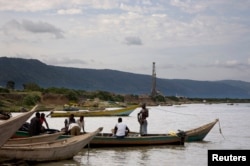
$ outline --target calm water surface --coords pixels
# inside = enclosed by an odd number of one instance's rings
[[[76,156],[71,160],[38,164],[36,166],[91,166],[104,165],[121,166],[125,165],[152,166],[150,165],[159,166],[165,165],[174,166],[178,166],[182,165],[191,166],[197,165],[202,166],[207,166],[207,153],[208,149],[250,149],[250,134],[249,129],[250,125],[249,121],[250,115],[250,104],[236,104],[232,105],[222,104],[188,104],[186,105],[149,107],[148,130],[149,133],[168,133],[169,131],[186,130],[194,128],[210,122],[217,118],[220,120],[205,138],[204,141],[200,142],[186,143],[185,146],[160,146],[121,148],[96,148],[84,149]],[[86,132],[95,130],[100,126],[104,127],[103,132],[110,132],[116,123],[117,121],[117,117],[85,117]],[[128,117],[123,117],[123,121],[127,124],[131,131],[139,131],[139,126],[136,115],[140,109],[138,108]],[[63,127],[65,118],[46,118],[51,128],[61,129]],[[220,133],[220,127],[222,132]]]

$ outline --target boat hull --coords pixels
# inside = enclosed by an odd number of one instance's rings
[[[186,135],[186,142],[193,142],[202,141],[214,126],[219,120],[220,119],[215,119],[213,122],[206,124],[197,128],[185,131]]]
[[[46,142],[55,140],[59,138],[59,136],[60,136],[64,134],[64,132],[59,132],[51,134],[43,134],[36,136],[29,137],[26,131],[26,138],[25,136],[22,138],[12,138],[7,141],[4,145],[9,144],[9,145],[14,144],[28,144],[33,143]]]
[[[95,136],[93,140],[90,143],[90,147],[124,147],[139,146],[143,146],[162,145],[184,145],[185,138],[183,137],[174,136],[166,135],[152,135],[148,136],[130,135],[123,138],[117,138],[114,136],[103,136],[99,134],[100,135]]]
[[[91,141],[94,137],[96,135],[103,129],[101,127],[94,132],[72,137],[65,139],[60,139],[56,141],[41,143],[25,144],[21,144],[23,145],[18,144],[10,146],[4,146],[0,148],[0,158],[13,159],[20,159],[28,161],[52,161],[70,159],[74,156]]]
[[[112,110],[93,111],[54,111],[49,115],[52,117],[69,117],[70,114],[74,114],[75,117],[86,116],[84,117],[89,117],[106,116],[128,116],[138,107],[136,106],[133,106],[129,107],[120,109]]]
[[[36,105],[28,112],[23,113],[15,117],[10,118],[10,119],[3,121],[5,122],[0,122],[0,129],[1,133],[0,138],[0,147],[16,132],[31,115],[35,112],[38,105]]]

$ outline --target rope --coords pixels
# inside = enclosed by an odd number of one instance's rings
[[[90,145],[90,143],[88,143],[88,159],[89,157]]]
[[[219,131],[223,138],[225,139],[224,135],[223,134],[221,129],[220,120],[218,120],[219,126]]]
[[[172,113],[183,115],[196,116],[198,116],[193,114],[188,114],[184,113],[174,112],[167,110],[155,107],[154,109],[156,109],[169,112]]]
[[[192,116],[199,117],[199,116],[192,114],[188,114],[176,112],[174,112],[167,110],[155,107],[154,109],[156,109],[166,111],[172,113],[183,115],[187,115]],[[219,131],[223,138],[225,139],[224,135],[223,135],[220,123],[220,121],[218,118],[219,127]]]

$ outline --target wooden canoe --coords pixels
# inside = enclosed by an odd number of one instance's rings
[[[203,125],[199,127],[189,130],[183,131],[186,135],[185,140],[185,142],[195,142],[202,141],[214,126],[219,120],[220,119],[215,119],[215,120],[209,123]],[[171,133],[171,135],[176,135],[176,133]],[[132,133],[136,133],[138,134],[140,133],[134,132]],[[63,136],[64,135],[60,136],[63,137]],[[152,134],[147,134],[150,135]]]
[[[116,147],[125,146],[132,146],[161,145],[184,145],[185,138],[183,141],[180,137],[167,134],[149,134],[146,136],[139,136],[139,133],[129,133],[129,136],[124,138],[123,140],[117,139],[116,137],[112,136],[112,133],[102,133],[97,135],[96,135],[90,143],[91,148],[92,147],[113,147],[118,146]],[[21,134],[23,138],[28,137],[29,137],[27,132],[23,131],[19,131],[15,134]],[[70,135],[60,135],[58,139],[63,139],[73,137]]]
[[[214,121],[207,124],[201,126],[197,128],[185,131],[186,135],[186,140],[187,142],[202,141],[214,126],[219,120],[220,119],[215,119]]]
[[[114,146],[126,146],[131,145],[129,146],[142,145],[148,145],[167,144],[165,145],[171,144],[175,144],[179,145],[180,144],[184,144],[180,140],[176,139],[178,138],[176,132],[173,136],[173,134],[147,134],[147,136],[143,137],[135,137],[139,135],[139,133],[133,132],[131,133],[130,133],[128,137],[126,137],[123,139],[117,139],[114,137],[112,137],[112,134],[105,133],[99,134],[96,136],[94,138],[90,143],[91,148],[92,147],[104,147],[109,146],[107,147]],[[193,142],[202,141],[214,126],[219,120],[220,119],[215,119],[214,121],[191,130],[183,131],[185,135],[185,142]],[[63,135],[59,137],[64,137],[64,135]],[[173,137],[176,136],[177,138]]]
[[[139,133],[133,132],[130,133],[131,138],[126,139],[122,140],[118,140],[114,137],[112,137],[112,133],[102,133],[95,136],[93,140],[90,142],[90,146],[93,147],[123,146],[130,146],[143,145],[143,142],[146,142],[145,145],[164,144],[178,144],[183,143],[178,140],[175,142],[176,140],[173,139],[174,137],[169,136],[168,134],[149,134],[144,138],[143,139],[138,137]],[[185,140],[185,142],[189,142],[202,141],[213,127],[213,126],[220,120],[216,119],[214,121],[191,130],[183,131],[186,135]],[[20,137],[21,135],[25,137],[25,134],[27,137],[27,133],[20,131],[16,133]],[[68,135],[62,135],[58,137],[61,138],[59,139],[71,137]],[[157,139],[159,140],[162,139],[163,141],[164,137],[166,139],[165,143],[158,141],[158,143],[155,143]],[[128,139],[127,143],[124,142]],[[133,143],[129,143],[130,140]],[[142,142],[137,144],[136,145],[137,142]],[[171,138],[173,142],[169,141],[171,140]],[[154,142],[150,140],[154,140],[155,142]],[[154,137],[157,136],[158,135],[158,137]]]
[[[143,146],[162,145],[184,145],[185,138],[184,134],[183,136],[173,136],[166,134],[149,134],[145,136],[141,136],[137,134],[130,134],[127,136],[123,138],[117,138],[110,133],[101,133],[94,137],[94,138],[90,143],[90,147],[124,147],[139,146]]]
[[[41,134],[37,136],[33,136],[31,137],[27,136],[23,138],[12,138],[7,141],[4,145],[4,147],[7,143],[8,145],[15,144],[28,144],[32,143],[45,142],[52,141],[58,139],[59,136],[64,134],[66,132],[55,132],[57,133],[49,134]],[[27,135],[27,132],[26,133]]]
[[[0,132],[1,130],[0,139],[0,147],[12,136],[14,135],[17,130],[21,127],[26,120],[30,118],[31,115],[35,112],[38,105],[37,105],[33,107],[29,112],[23,113],[17,116],[13,117],[10,118],[10,119],[0,122]]]
[[[52,111],[50,114],[51,117],[69,117],[70,114],[74,114],[75,117],[83,116],[88,117],[105,116],[128,116],[139,106],[129,106],[131,107],[122,108],[113,110],[109,110],[91,111],[80,111],[82,110],[76,111]]]
[[[81,135],[75,136],[65,139],[61,139],[54,141],[46,142],[42,143],[22,144],[17,144],[10,146],[2,146],[0,149],[0,158],[7,159],[19,159],[29,161],[52,161],[70,159],[74,156],[94,138],[98,133],[102,131],[102,127],[101,127],[96,130],[96,131],[89,133]]]

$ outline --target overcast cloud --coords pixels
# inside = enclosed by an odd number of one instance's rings
[[[69,0],[14,0],[10,1],[0,0],[0,56],[28,58],[37,59],[49,65],[83,68],[104,69],[111,69],[128,72],[151,75],[152,71],[152,63],[155,62],[157,77],[169,79],[182,79],[205,80],[211,81],[229,79],[246,81],[250,82],[250,18],[250,0],[143,0],[107,0],[103,1]]]

